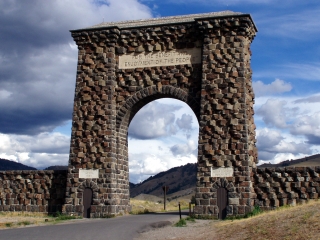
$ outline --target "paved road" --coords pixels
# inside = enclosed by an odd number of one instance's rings
[[[155,227],[160,227],[170,223],[167,221],[179,221],[179,216],[178,212],[172,212],[170,213],[161,213],[138,215],[131,215],[107,219],[82,219],[71,222],[67,222],[63,224],[41,226],[12,229],[0,230],[0,240],[35,240],[39,239],[52,240],[103,240],[131,240],[138,236],[139,232],[147,231]],[[186,212],[182,213],[186,215]]]

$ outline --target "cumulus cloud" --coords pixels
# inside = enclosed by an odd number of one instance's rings
[[[12,0],[10,1],[0,1],[0,34],[1,38],[0,53],[0,107],[1,111],[0,122],[0,157],[12,160],[38,168],[42,168],[52,165],[68,165],[70,137],[56,132],[50,133],[57,127],[71,120],[76,72],[77,56],[77,48],[68,30],[88,27],[106,21],[113,21],[148,18],[152,17],[151,9],[137,0],[71,0],[67,1],[59,0],[46,1],[38,0],[22,1]]]
[[[284,139],[284,137],[282,136],[280,131],[264,128],[264,129],[257,131],[257,146],[259,150],[264,150],[269,149],[275,146],[280,143],[280,141]]]
[[[257,97],[261,96],[277,94],[285,92],[288,92],[292,90],[292,86],[291,84],[279,79],[276,79],[276,80],[269,84],[265,84],[261,81],[254,81],[253,84],[254,91]]]
[[[286,124],[287,119],[286,108],[284,107],[287,103],[286,101],[275,99],[268,99],[266,103],[264,104],[256,111],[257,115],[260,115],[267,126],[274,126],[279,128],[283,128],[287,127],[287,122]]]
[[[304,135],[307,139],[309,144],[313,144],[320,145],[320,112],[317,112],[311,115],[304,115],[295,120],[290,129],[290,132],[294,135]]]
[[[133,138],[142,139],[150,139],[168,136],[173,135],[177,133],[177,128],[175,124],[175,112],[179,110],[182,107],[178,105],[173,105],[163,104],[156,101],[153,101],[142,108],[135,116],[130,124],[128,132],[129,132],[129,137]]]
[[[15,161],[30,166],[40,169],[53,165],[68,165],[68,155],[70,144],[70,137],[64,135],[60,133],[49,133],[45,132],[35,136],[20,135],[16,135],[0,134],[0,157],[6,159]]]
[[[292,159],[296,158],[302,154],[309,155],[313,152],[310,145],[301,141],[299,142],[291,141],[287,138],[282,135],[284,134],[279,131],[266,128],[257,131],[257,147],[259,151],[259,160],[265,161],[269,161],[275,163],[279,163],[280,159],[285,160]],[[283,159],[285,155],[288,158]]]
[[[187,143],[183,144],[176,144],[170,148],[170,150],[174,156],[184,156],[192,154],[194,154],[195,149],[197,149],[197,147],[194,141],[190,140]]]
[[[45,1],[39,0],[21,1],[0,1],[0,34],[1,38],[0,53],[0,107],[1,111],[0,126],[0,133],[36,135],[42,132],[52,131],[56,127],[71,119],[76,71],[77,49],[70,35],[69,29],[85,28],[103,21],[112,21],[147,18],[152,17],[151,10],[137,0],[108,0],[104,1],[78,0],[63,1],[59,0]]]
[[[193,116],[189,114],[184,114],[180,117],[182,118],[177,118],[176,123],[179,128],[183,131],[185,132],[187,138],[189,139],[191,135],[190,134],[190,133],[192,129]]]

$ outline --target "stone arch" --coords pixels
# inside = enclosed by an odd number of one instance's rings
[[[92,192],[98,192],[99,190],[99,188],[96,182],[95,182],[91,179],[87,179],[81,183],[78,188],[78,190],[79,192],[84,190],[86,188],[90,188],[94,191]]]
[[[233,211],[233,209],[234,199],[237,194],[235,190],[234,183],[230,181],[229,181],[225,178],[219,178],[212,184],[212,188],[211,190],[213,193],[212,198],[214,203],[216,203],[214,207],[215,209],[216,207],[215,212],[221,214],[218,203],[218,190],[219,188],[223,188],[227,190],[227,203],[226,212],[223,217],[218,215],[219,218],[222,219],[228,215],[231,215]]]
[[[130,121],[138,111],[147,103],[157,99],[166,97],[178,99],[188,104],[195,114],[199,122],[199,134],[196,200],[199,204],[195,207],[195,215],[209,214],[215,216],[216,212],[211,210],[215,208],[214,186],[226,186],[229,190],[229,202],[232,207],[229,212],[233,214],[244,214],[251,210],[252,189],[251,174],[257,159],[253,113],[253,102],[254,97],[251,80],[250,55],[250,45],[257,31],[250,15],[228,12],[221,12],[136,21],[113,23],[104,23],[90,28],[71,31],[72,35],[79,48],[70,151],[65,204],[64,208],[67,213],[81,213],[76,190],[89,176],[79,177],[80,168],[95,173],[96,184],[94,216],[100,216],[104,213],[117,214],[130,211],[130,204],[127,153],[127,132]],[[221,170],[216,176],[210,169],[213,167]]]
[[[120,131],[121,127],[125,126],[125,125],[129,126],[129,124],[136,113],[144,106],[150,102],[160,98],[171,98],[183,101],[191,108],[199,121],[200,107],[200,103],[194,97],[190,95],[186,92],[179,88],[172,86],[162,86],[160,89],[156,86],[152,86],[145,88],[138,91],[132,96],[127,99],[122,106],[117,112],[116,123],[117,130]]]
[[[99,188],[96,182],[95,182],[91,179],[87,179],[81,183],[78,187],[77,189],[77,193],[80,193],[77,198],[77,202],[81,205],[82,205],[82,195],[85,188],[89,188],[92,189],[93,195],[93,200],[99,191]]]
[[[234,183],[230,181],[229,181],[225,178],[218,178],[212,185],[212,190],[216,191],[219,188],[225,188],[229,191],[227,192],[234,192]]]

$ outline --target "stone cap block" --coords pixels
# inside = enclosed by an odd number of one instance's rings
[[[74,30],[71,30],[71,32],[76,32],[88,30],[92,30],[108,28],[115,28],[122,29],[142,27],[162,25],[166,25],[184,23],[189,23],[194,22],[197,20],[227,17],[249,16],[252,22],[253,22],[250,14],[246,14],[238,12],[228,11],[222,11],[218,12],[214,12],[198,14],[193,14],[176,16],[164,17],[155,18],[149,19],[131,20],[127,21],[111,22],[103,22],[99,24],[86,28]],[[254,27],[256,25],[253,23]]]

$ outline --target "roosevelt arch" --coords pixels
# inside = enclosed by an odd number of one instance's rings
[[[78,186],[83,182],[88,180],[96,183],[96,193],[94,191],[90,216],[95,217],[111,214],[120,214],[130,211],[128,165],[127,133],[129,124],[136,112],[146,104],[154,100],[166,97],[178,99],[188,104],[195,114],[199,123],[198,164],[195,214],[218,217],[217,195],[215,186],[218,182],[231,187],[228,191],[227,215],[242,215],[252,210],[255,196],[251,177],[257,161],[257,152],[255,144],[255,127],[253,117],[254,96],[252,86],[250,62],[251,55],[250,46],[257,30],[249,14],[226,12],[199,14],[113,23],[104,23],[88,28],[71,31],[72,35],[79,49],[74,104],[66,197],[63,209],[64,213],[82,215],[82,207]]]

